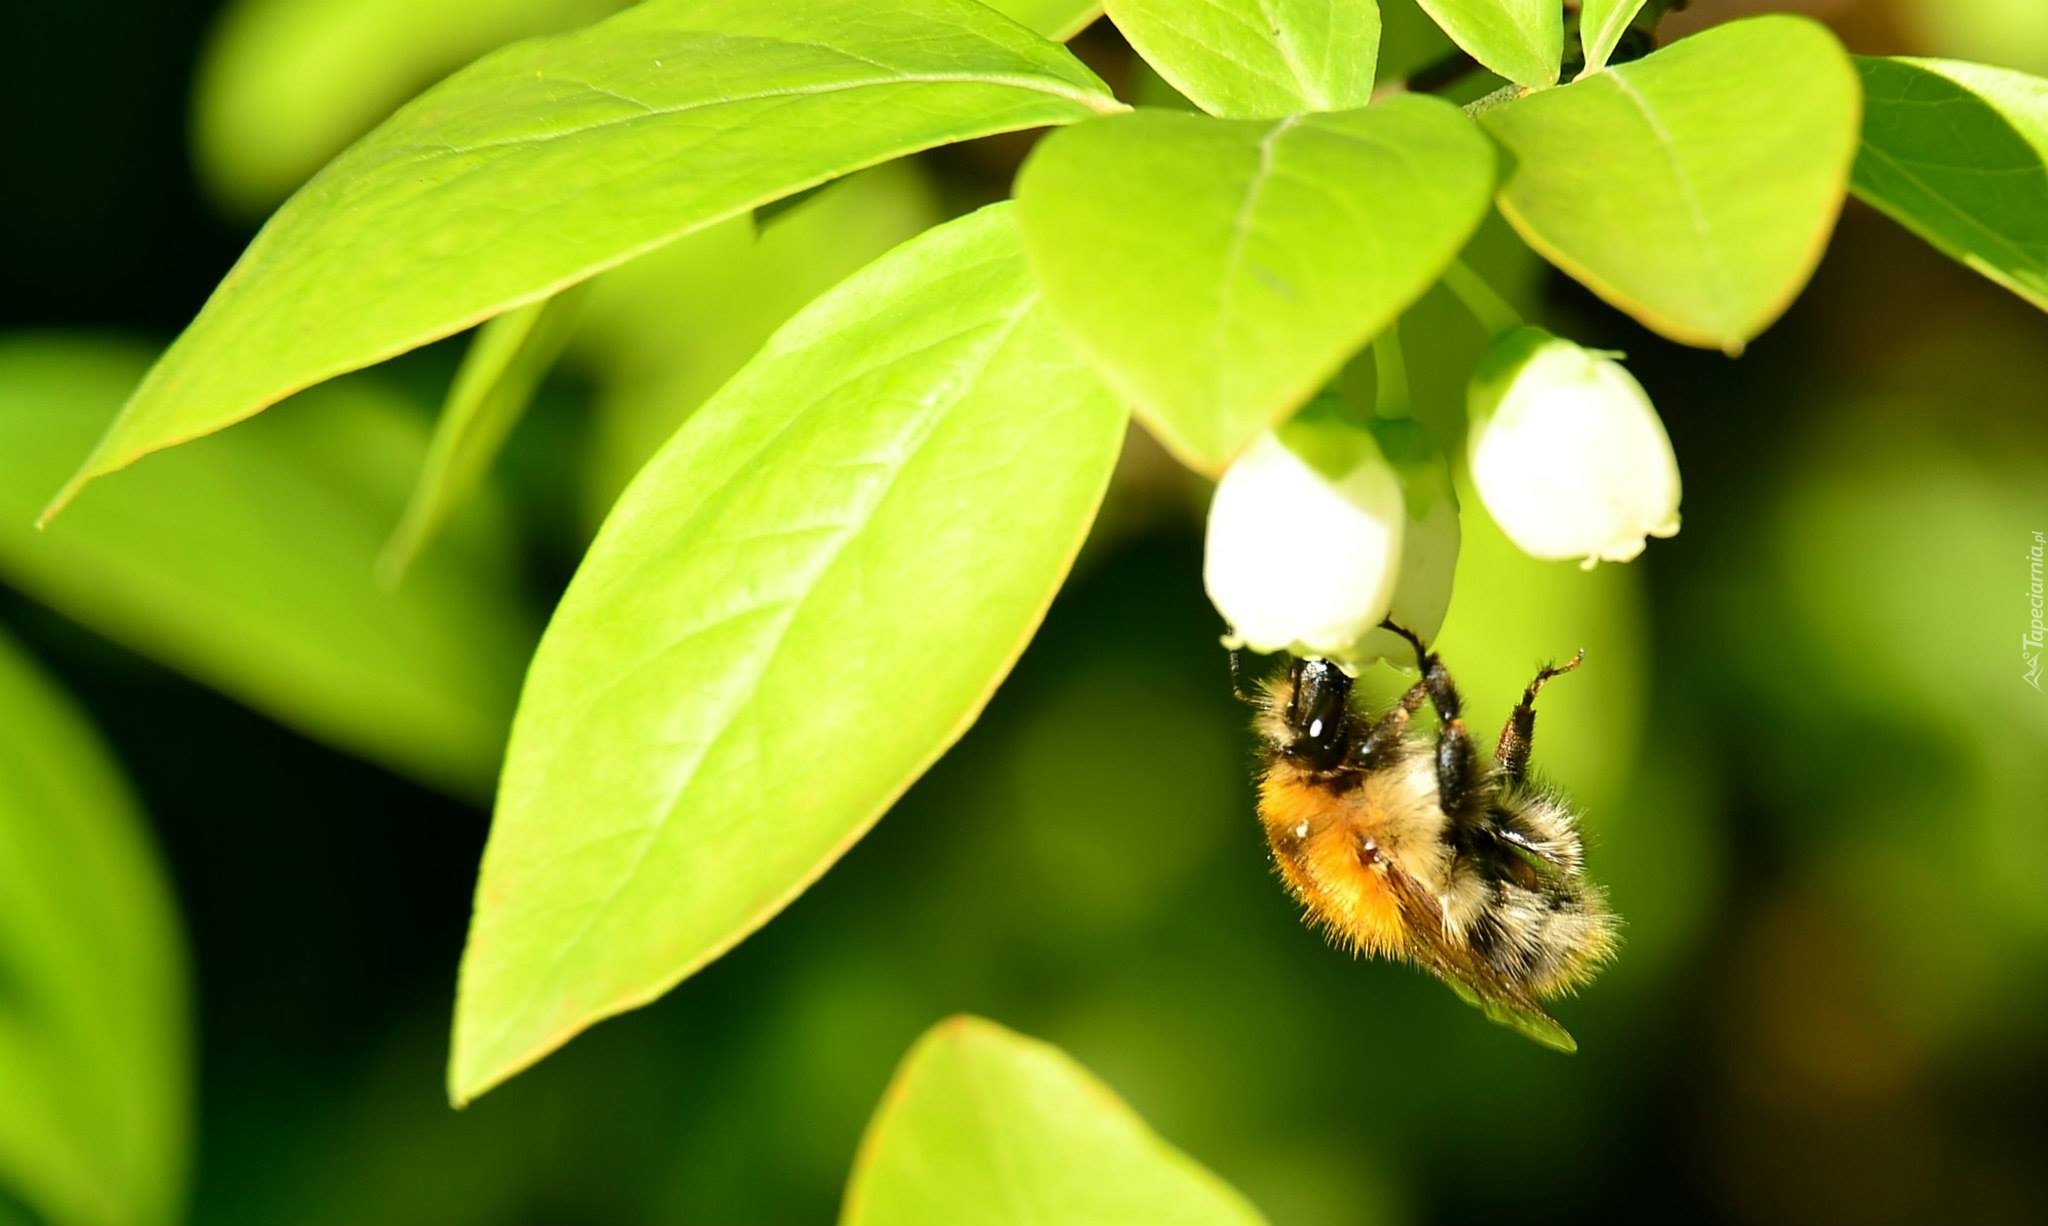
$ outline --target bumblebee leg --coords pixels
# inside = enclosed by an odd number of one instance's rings
[[[1416,634],[1388,619],[1381,626],[1406,640],[1415,649],[1421,678],[1418,684],[1426,693],[1439,718],[1439,729],[1435,755],[1440,807],[1449,816],[1460,812],[1476,771],[1472,741],[1461,717],[1461,701],[1454,684],[1440,657],[1426,649]]]
[[[1532,747],[1534,719],[1533,703],[1544,685],[1551,679],[1576,669],[1583,662],[1584,650],[1580,649],[1571,660],[1562,665],[1545,665],[1526,689],[1519,704],[1515,707],[1501,733],[1496,754],[1496,768],[1505,779],[1519,783],[1525,779]]]
[[[1400,698],[1399,704],[1373,725],[1366,736],[1354,742],[1349,758],[1349,765],[1367,769],[1383,764],[1389,754],[1404,741],[1411,723],[1413,714],[1427,697],[1426,683],[1419,681]]]
[[[1249,705],[1258,706],[1262,705],[1262,699],[1256,694],[1247,690],[1243,677],[1241,659],[1241,648],[1230,648],[1228,653],[1230,674],[1234,693],[1238,700]]]

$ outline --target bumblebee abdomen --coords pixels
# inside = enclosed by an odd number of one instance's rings
[[[1559,798],[1532,788],[1516,787],[1498,796],[1489,817],[1497,837],[1486,845],[1492,852],[1474,864],[1474,873],[1486,879],[1485,902],[1476,909],[1465,937],[1472,950],[1504,977],[1543,997],[1569,991],[1590,979],[1617,951],[1619,925],[1601,891],[1582,877],[1583,847],[1574,816]]]
[[[1259,813],[1278,870],[1288,888],[1319,926],[1354,952],[1396,957],[1408,953],[1409,933],[1399,902],[1386,877],[1387,868],[1405,845],[1422,845],[1378,790],[1351,786],[1336,788],[1284,763],[1275,763],[1262,778]]]

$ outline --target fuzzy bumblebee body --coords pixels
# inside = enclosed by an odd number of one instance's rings
[[[1350,678],[1326,661],[1304,660],[1253,696],[1263,755],[1258,812],[1278,871],[1314,922],[1355,953],[1411,960],[1439,977],[1493,1018],[1553,1047],[1571,1051],[1576,1045],[1539,1002],[1587,982],[1615,952],[1618,926],[1600,891],[1583,877],[1583,849],[1575,817],[1560,797],[1529,782],[1526,768],[1536,690],[1563,669],[1544,669],[1511,716],[1491,768],[1481,768],[1458,713],[1459,700],[1441,661],[1416,645],[1424,676],[1393,709],[1377,717],[1352,706]],[[1441,720],[1434,744],[1413,727],[1411,716],[1426,698],[1437,706]]]

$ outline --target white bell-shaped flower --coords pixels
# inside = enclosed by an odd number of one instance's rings
[[[1432,469],[1423,452],[1428,440],[1412,422],[1356,423],[1331,402],[1319,401],[1253,444],[1221,477],[1210,509],[1204,575],[1209,595],[1232,629],[1231,643],[1256,650],[1329,658],[1354,671],[1385,655],[1404,662],[1411,649],[1377,626],[1391,614],[1427,637],[1441,624],[1456,556],[1456,508],[1440,458]]]
[[[1518,548],[1537,558],[1627,561],[1643,551],[1646,536],[1670,537],[1679,530],[1680,476],[1666,431],[1640,384],[1618,362],[1534,327],[1521,327],[1500,336],[1474,373],[1469,390],[1468,456],[1473,485],[1489,513]]]

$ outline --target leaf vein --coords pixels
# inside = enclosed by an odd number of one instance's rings
[[[1688,173],[1678,156],[1676,141],[1648,101],[1629,81],[1623,72],[1604,73],[1602,79],[1611,81],[1639,112],[1652,133],[1667,164],[1692,228],[1707,259],[1704,264],[1711,270],[1710,283],[1721,308],[1721,327],[1724,332],[1737,326],[1738,320],[1732,289],[1728,282],[1726,265],[1716,235]]]

